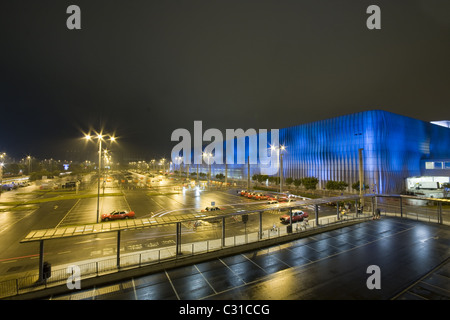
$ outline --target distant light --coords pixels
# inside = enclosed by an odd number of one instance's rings
[[[450,121],[448,120],[443,120],[439,121],[431,121],[431,123],[437,125],[445,127],[450,128]]]

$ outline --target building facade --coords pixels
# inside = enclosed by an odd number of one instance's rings
[[[406,190],[406,181],[408,177],[420,176],[431,171],[424,164],[429,163],[441,163],[442,169],[439,175],[447,168],[447,164],[450,160],[450,128],[448,128],[420,120],[381,110],[372,110],[337,117],[281,129],[279,131],[279,144],[285,146],[282,156],[283,179],[292,178],[315,177],[319,179],[318,188],[324,188],[327,180],[344,181],[349,184],[348,191],[352,191],[351,185],[359,180],[359,150],[362,149],[363,182],[369,187],[368,193],[400,193]],[[246,179],[248,175],[259,174],[260,170],[258,165],[251,165],[249,174],[247,165],[227,165],[227,172],[229,177]],[[211,174],[224,173],[225,165],[211,164]],[[269,151],[271,138],[269,133],[267,147]],[[248,155],[248,146],[246,146],[246,158]],[[204,165],[202,171],[206,171]]]
[[[425,160],[432,161],[436,159],[450,158],[450,129],[427,122],[381,110],[372,110],[319,121],[308,124],[291,127],[280,130],[280,143],[286,145],[286,151],[283,157],[283,176],[297,178],[308,176],[317,177],[323,187],[328,180],[345,181],[350,185],[359,180],[359,155],[358,150],[362,149],[364,183],[375,193],[398,193],[404,191],[406,178],[413,176],[420,176],[424,170],[423,165]]]

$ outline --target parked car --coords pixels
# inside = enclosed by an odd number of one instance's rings
[[[303,219],[308,217],[308,214],[305,212],[301,210],[293,210],[292,213],[292,221],[293,223],[298,222],[305,220]],[[290,216],[291,215],[287,214],[280,217],[281,223],[287,224],[290,223]]]
[[[241,196],[247,196],[248,192],[247,190],[240,190],[242,191],[238,192]]]
[[[133,211],[113,211],[110,213],[106,214],[102,214],[101,219],[103,221],[115,220],[122,219],[135,218],[135,212]]]
[[[254,192],[249,193],[247,194],[247,198],[251,199],[257,194]]]
[[[261,193],[258,193],[254,195],[253,198],[253,199],[258,200],[267,200],[269,196]]]
[[[203,210],[200,211],[203,212],[207,212],[211,211],[224,210],[224,208],[214,207],[207,207]]]

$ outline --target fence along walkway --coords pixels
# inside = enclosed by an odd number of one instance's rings
[[[107,257],[100,260],[88,260],[77,263],[82,280],[117,272],[130,268],[137,268],[159,263],[175,259],[182,259],[193,255],[206,253],[232,247],[239,246],[269,239],[279,238],[281,242],[283,237],[291,233],[288,230],[288,225],[280,228],[263,230],[262,232],[253,232],[242,235],[231,236],[224,239],[215,239],[171,246],[158,249],[147,250],[136,253],[123,254],[118,265],[116,256]],[[71,270],[69,267],[75,264],[68,264],[52,268],[51,277],[43,281],[40,280],[40,274],[36,273],[23,277],[0,282],[0,298],[4,298],[60,285],[65,285],[71,275]],[[328,226],[334,224],[340,224],[344,225],[349,222],[357,220],[368,220],[372,215],[370,214],[359,214],[357,218],[356,215],[349,215],[343,216],[341,220],[337,220],[337,216],[319,218],[319,226],[314,219],[306,223],[295,223],[293,228],[292,233],[299,233]]]
[[[31,290],[39,290],[48,286],[60,284],[67,280],[67,270],[63,267],[53,271],[51,279],[43,280],[43,244],[44,240],[54,239],[108,232],[118,232],[118,247],[120,247],[120,232],[126,230],[153,227],[170,224],[176,224],[181,225],[181,220],[170,218],[171,219],[151,218],[137,219],[90,225],[48,229],[31,231],[21,242],[41,241],[39,274],[0,282],[0,298],[19,294]],[[120,250],[117,250],[117,256],[96,261],[82,262],[82,274],[87,277],[96,276],[110,272],[117,272],[120,268],[137,267],[160,262],[169,259],[179,258],[181,254],[185,256],[212,251],[253,242],[286,235],[288,232],[287,227],[274,230],[260,230],[254,233],[185,244],[178,243],[174,246],[120,256]],[[379,204],[385,214],[399,215],[404,218],[416,218],[425,221],[449,224],[450,220],[444,218],[444,211],[441,204],[450,200],[426,199],[409,196],[389,195],[364,195],[373,199],[378,197],[399,199],[399,206]],[[316,214],[316,220],[310,220],[310,225],[299,228],[299,224],[289,232],[298,232],[352,219],[366,219],[371,218],[374,211],[374,206],[372,206],[372,214],[353,214],[341,217],[341,221],[336,216],[321,218]],[[404,212],[403,198],[409,198],[423,200],[435,201],[439,204],[434,211],[428,211],[424,214],[413,214]],[[284,208],[294,208],[307,205],[316,205],[326,203],[353,200],[358,200],[360,196],[343,196],[338,197],[299,201],[289,204]],[[255,210],[225,214],[210,216],[201,215],[201,219],[209,219],[227,216],[233,216],[272,210],[271,208],[255,208]],[[198,220],[200,216],[193,215],[188,217],[183,221]]]

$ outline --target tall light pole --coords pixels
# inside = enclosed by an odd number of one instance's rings
[[[181,181],[182,173],[182,166],[181,168],[182,160],[183,158],[180,156],[178,156],[174,159],[178,160],[176,161],[179,162],[179,173],[180,179]]]
[[[6,153],[2,152],[4,153],[0,154],[0,196],[1,196],[3,184],[2,183],[3,174],[4,158],[6,155]]]
[[[363,166],[364,168],[363,161],[363,154],[364,148],[360,148],[358,149],[359,167],[359,191],[360,203],[360,207],[363,208],[364,204],[364,199],[362,195],[363,192],[362,192],[364,185],[364,175]]]
[[[213,153],[203,153],[203,158],[204,156],[207,160],[208,166],[208,186],[210,185],[211,171],[210,158],[211,160],[212,154]]]
[[[31,175],[31,156],[29,156],[31,155],[27,156],[28,162],[28,175]]]
[[[101,167],[102,151],[102,142],[105,136],[107,135],[103,135],[100,133],[101,134],[97,134],[97,136],[93,137],[90,135],[85,135],[85,139],[87,140],[91,140],[95,138],[97,139],[98,147],[98,179],[97,184],[98,188],[97,207],[97,216],[96,220],[98,224],[99,222],[99,208],[100,188]],[[114,136],[108,136],[110,137],[110,141],[113,142],[116,140]]]
[[[150,161],[152,165],[152,170],[155,171],[155,159],[153,159]]]
[[[166,159],[164,158],[162,158],[161,161],[163,168],[163,176],[165,173],[165,163]]]
[[[283,187],[283,155],[282,151],[284,151],[286,147],[283,145],[282,145],[278,148],[274,146],[271,146],[271,150],[274,151],[278,151],[279,153],[279,161],[280,165],[279,169],[280,185],[280,193],[282,193]]]

